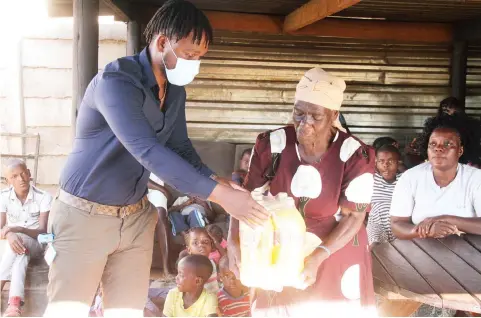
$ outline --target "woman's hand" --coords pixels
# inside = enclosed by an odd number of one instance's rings
[[[428,237],[435,238],[443,238],[450,235],[457,234],[458,230],[456,226],[446,222],[442,221],[435,221],[437,222],[433,223],[428,234]]]
[[[458,231],[457,227],[449,222],[446,216],[442,215],[437,217],[427,218],[420,223],[415,228],[420,238],[442,238],[457,233]]]
[[[427,238],[431,227],[434,222],[433,218],[427,218],[424,220],[416,226],[413,230],[417,233],[420,238]]]
[[[314,284],[317,278],[317,273],[319,268],[323,261],[329,257],[328,253],[324,250],[318,248],[305,259],[304,268],[302,275],[303,280],[306,287]]]
[[[270,214],[265,208],[256,202],[251,196],[249,192],[237,190],[229,186],[218,184],[214,189],[208,200],[219,204],[234,218],[245,223],[249,226],[253,228],[257,226],[262,226],[268,218]]]

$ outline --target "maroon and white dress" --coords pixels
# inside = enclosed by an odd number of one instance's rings
[[[273,196],[283,191],[295,200],[297,208],[304,217],[308,230],[323,239],[335,228],[341,218],[340,206],[357,211],[365,211],[369,209],[372,192],[375,155],[373,149],[351,135],[338,131],[330,147],[317,164],[308,164],[300,158],[295,128],[291,125],[286,127],[259,135],[252,155],[249,171],[244,184],[245,188],[251,191],[270,182],[270,192]],[[346,245],[323,262],[318,271],[316,283],[304,291],[286,287],[281,293],[257,290],[251,314],[257,317],[322,315],[335,315],[352,314],[358,316],[362,314],[375,315],[375,301],[371,268],[371,261],[366,230],[364,224],[358,234]]]

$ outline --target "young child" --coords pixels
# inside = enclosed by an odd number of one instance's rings
[[[220,316],[231,317],[251,317],[250,307],[249,289],[241,284],[240,280],[237,279],[233,272],[229,271],[229,264],[227,256],[223,256],[219,262],[219,279],[224,287],[217,293]]]
[[[213,317],[217,316],[217,299],[215,294],[210,293],[204,288],[205,284],[213,272],[213,268],[211,262],[206,256],[200,255],[188,255],[180,260],[178,266],[178,273],[176,280],[177,287],[169,291],[164,304],[163,315],[167,317]]]
[[[239,159],[239,166],[237,170],[232,173],[232,181],[233,181],[239,185],[242,185],[247,174],[247,173],[249,166],[250,159],[252,152],[252,148],[248,148],[243,151],[240,158]]]
[[[219,262],[219,261],[222,256],[226,255],[227,243],[227,242],[223,237],[223,232],[221,228],[219,226],[215,225],[207,225],[206,229],[209,235],[212,239],[214,244],[215,250],[211,253],[209,255],[209,259],[213,260],[218,266]]]
[[[202,255],[208,258],[213,251],[213,247],[214,245],[213,240],[205,228],[193,228],[185,235],[187,247],[187,251],[189,255]],[[219,289],[219,285],[217,279],[217,272],[216,265],[214,261],[210,260],[212,264],[213,270],[211,276],[206,283],[205,287],[207,291],[215,294]]]
[[[381,243],[394,240],[395,238],[391,230],[390,221],[390,209],[393,192],[398,180],[401,175],[398,171],[400,157],[401,157],[399,150],[394,145],[386,144],[376,149],[376,172],[374,178],[374,183],[372,199],[372,209],[369,215],[367,227],[369,243],[371,247],[376,243]]]

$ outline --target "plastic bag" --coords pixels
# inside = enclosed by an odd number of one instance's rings
[[[252,230],[247,224],[240,223],[240,239],[241,255],[240,280],[246,286],[260,288],[264,290],[282,291],[283,287],[289,286],[300,289],[306,289],[301,276],[304,266],[304,259],[313,252],[315,248],[321,244],[321,239],[314,234],[307,232],[305,222],[295,205],[294,200],[285,193],[280,193],[276,196],[264,196],[258,191],[252,192],[253,198],[273,214],[263,226]]]

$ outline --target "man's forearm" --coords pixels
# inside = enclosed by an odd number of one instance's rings
[[[32,238],[35,239],[37,239],[38,235],[44,233],[46,233],[46,229],[42,228],[36,229],[31,229],[20,227],[12,227],[9,232],[17,233],[21,233],[27,235]]]

